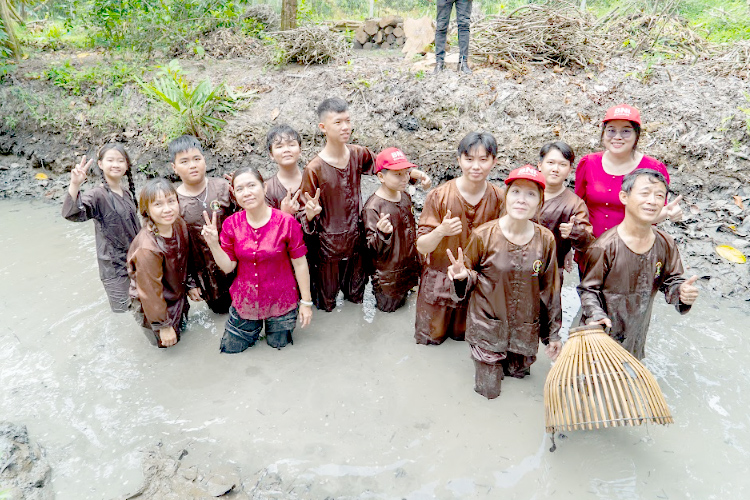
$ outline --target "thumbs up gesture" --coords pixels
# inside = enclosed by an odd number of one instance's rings
[[[577,220],[575,214],[570,218],[568,223],[560,223],[559,228],[561,237],[565,239],[569,238],[573,228]]]
[[[461,246],[458,249],[458,255],[455,259],[450,249],[446,251],[451,263],[452,264],[448,267],[447,274],[450,280],[463,280],[468,278],[468,272],[465,266],[463,252]]]
[[[699,294],[699,290],[694,284],[698,279],[698,275],[693,275],[693,276],[681,284],[679,288],[679,297],[681,302],[686,305],[692,305],[695,301]]]
[[[439,230],[443,237],[448,236],[452,236],[460,234],[462,231],[462,226],[461,219],[458,217],[452,218],[451,215],[452,215],[450,210],[447,210],[446,214],[441,223],[436,230]]]
[[[393,232],[393,227],[390,221],[390,214],[380,213],[380,217],[376,226],[378,230],[385,234],[389,234]]]

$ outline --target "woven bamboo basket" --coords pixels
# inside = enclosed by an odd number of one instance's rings
[[[590,325],[571,329],[569,338],[546,379],[544,392],[546,431],[552,433],[563,431],[586,430],[622,426],[634,426],[649,422],[660,424],[673,423],[673,419],[658,384],[652,374],[633,356],[604,332],[600,325]]]

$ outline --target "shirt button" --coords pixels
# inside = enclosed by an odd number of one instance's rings
[[[608,206],[610,204],[606,203],[605,202],[605,206]]]
[[[604,214],[606,215],[604,216],[608,218],[608,214]]]

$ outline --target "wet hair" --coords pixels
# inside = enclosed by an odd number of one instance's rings
[[[132,163],[129,156],[124,147],[121,143],[108,143],[100,148],[97,154],[97,161],[102,161],[106,153],[111,150],[115,150],[123,156],[126,162],[126,170],[125,175],[128,181],[128,189],[134,201],[136,200],[135,184],[132,173]],[[100,173],[105,189],[109,191],[110,189],[109,185],[105,177],[103,170],[99,168]]]
[[[652,184],[658,182],[663,184],[669,190],[667,181],[665,177],[661,172],[651,169],[641,168],[643,169],[637,169],[625,176],[622,182],[620,190],[629,195],[631,192],[637,179],[643,176],[647,177]]]
[[[635,137],[635,142],[634,142],[631,154],[635,154],[640,137],[641,131],[641,127],[637,122],[629,121],[634,131]],[[607,124],[609,123],[609,121],[602,123],[600,138],[600,145],[603,144],[603,140]]]
[[[562,141],[556,141],[545,144],[540,150],[539,156],[540,158],[540,162],[543,161],[547,154],[549,154],[551,150],[555,149],[561,153],[563,157],[573,165],[575,159],[575,155],[573,149],[566,143]]]
[[[166,196],[173,195],[177,196],[177,192],[173,185],[169,180],[162,178],[156,178],[148,181],[143,187],[140,192],[138,204],[139,212],[144,221],[155,227],[148,211],[150,205],[161,192]]]
[[[317,114],[319,121],[323,118],[326,113],[342,113],[348,111],[348,103],[343,99],[336,97],[326,99],[321,102],[317,108]]]
[[[273,127],[268,132],[266,138],[268,152],[271,153],[274,144],[283,140],[296,140],[301,147],[302,143],[300,134],[293,128],[286,124],[282,124]]]
[[[256,167],[250,166],[243,166],[234,171],[232,175],[232,180],[230,184],[234,189],[234,181],[238,176],[243,174],[250,173],[254,177],[262,184],[265,182],[262,175]]]
[[[191,135],[183,135],[171,141],[168,145],[168,149],[170,157],[172,163],[174,163],[177,155],[190,150],[191,149],[197,149],[203,156],[204,152],[202,146],[198,139]]]
[[[495,137],[488,132],[473,131],[466,135],[460,142],[458,146],[458,156],[467,155],[478,146],[482,146],[494,159],[497,155],[497,143]]]

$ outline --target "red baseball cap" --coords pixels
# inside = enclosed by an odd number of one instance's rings
[[[546,187],[546,181],[544,175],[532,165],[528,164],[520,168],[511,171],[508,177],[505,181],[505,184],[508,185],[516,180],[523,179],[532,181],[540,185],[544,190]]]
[[[393,170],[400,170],[410,168],[415,168],[416,166],[408,161],[405,154],[397,148],[393,147],[384,150],[377,155],[375,165],[376,163],[376,173],[384,169]]]
[[[634,107],[624,104],[619,104],[621,105],[614,106],[608,109],[602,123],[605,123],[612,120],[627,120],[635,123],[641,126],[641,120],[639,111]]]

